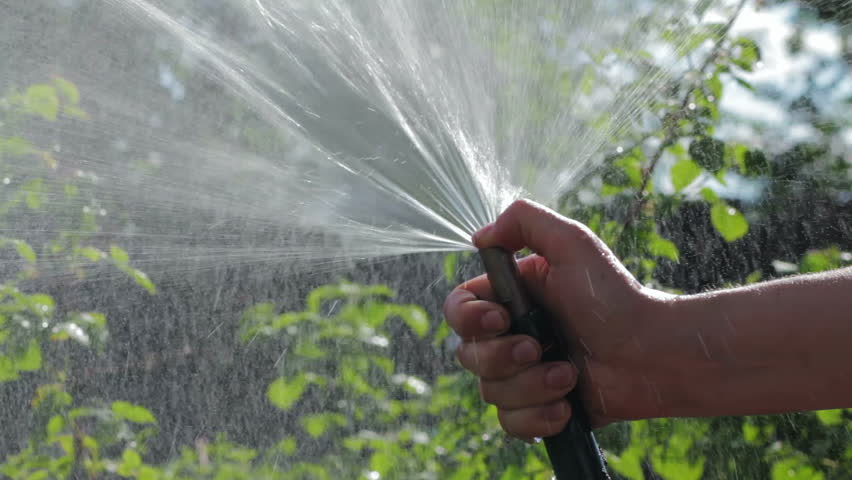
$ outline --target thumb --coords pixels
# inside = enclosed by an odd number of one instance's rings
[[[473,243],[477,248],[500,247],[514,252],[527,247],[545,258],[551,266],[570,263],[572,259],[583,258],[582,252],[590,253],[598,250],[604,245],[596,245],[599,241],[591,231],[581,223],[568,219],[545,207],[527,200],[519,200],[512,203],[496,220],[479,231],[473,237]]]

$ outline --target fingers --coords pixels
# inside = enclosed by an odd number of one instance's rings
[[[473,339],[483,339],[493,337],[507,330],[510,325],[509,314],[504,308],[495,303],[479,299],[473,292],[461,287],[451,292],[444,304],[444,314],[451,328],[463,339],[467,341]]]
[[[563,430],[571,415],[571,408],[569,402],[563,398],[547,405],[512,410],[498,409],[498,417],[502,427],[508,434],[524,439],[528,439],[536,437],[547,437],[555,435]]]
[[[493,338],[475,342],[462,343],[457,352],[457,357],[463,367],[483,379],[490,380],[499,380],[511,377],[524,370],[540,360],[541,352],[541,347],[535,340],[528,336],[516,335],[510,336]]]
[[[444,304],[444,314],[450,326],[464,340],[491,338],[506,331],[509,327],[510,318],[508,312],[501,305],[488,301],[493,299],[493,293],[487,277],[483,275],[463,283],[449,294]],[[531,292],[539,292],[546,278],[548,266],[546,260],[542,257],[534,255],[522,259],[518,262],[521,275]]]
[[[564,397],[576,386],[577,378],[577,372],[573,365],[567,362],[551,362],[533,366],[511,377],[498,379],[480,379],[480,390],[483,400],[487,403],[493,404],[499,408],[511,410],[549,404]]]
[[[517,200],[499,216],[495,222],[485,227],[474,235],[473,242],[479,248],[498,246],[514,251],[527,247],[544,257],[553,265],[569,263],[571,258],[583,258],[584,254],[595,252],[600,248],[593,233],[581,223],[568,219],[538,204],[524,200]]]

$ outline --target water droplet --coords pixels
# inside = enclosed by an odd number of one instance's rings
[[[42,323],[42,328],[44,329],[48,328],[49,325],[48,322],[44,321]]]
[[[716,99],[715,96],[711,95],[707,97],[708,101],[713,102],[715,102]]]
[[[737,213],[735,208],[732,207],[727,210],[728,215],[734,216]]]
[[[41,309],[42,312],[46,312],[50,309],[49,308],[47,305],[41,305],[40,309]]]
[[[381,476],[377,471],[372,471],[368,473],[367,477],[371,480],[378,480],[382,477]]]
[[[86,206],[84,206],[82,210],[83,210],[83,212],[87,214],[90,213],[91,210],[90,207]]]
[[[616,152],[620,154],[621,153],[623,153],[624,149],[623,147],[619,146],[618,148],[617,146]]]
[[[696,104],[694,103],[689,103],[688,108],[690,110],[695,110],[696,108]]]
[[[9,177],[5,177],[3,180],[3,184],[5,185],[9,185],[11,183],[11,179]]]
[[[102,216],[106,216],[107,212],[106,210],[102,208],[102,209],[99,210],[99,214]]]

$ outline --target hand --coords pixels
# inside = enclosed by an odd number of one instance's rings
[[[581,397],[594,428],[616,421],[656,416],[659,408],[659,392],[655,391],[654,362],[647,362],[645,339],[653,332],[654,310],[662,294],[643,288],[595,235],[586,227],[531,202],[517,201],[492,224],[485,227],[473,237],[477,248],[499,246],[514,252],[526,246],[536,253],[519,261],[520,271],[529,292],[551,315],[569,341],[573,362],[541,363],[541,346],[529,336],[498,336],[509,328],[509,312],[494,302],[487,277],[480,276],[457,287],[447,298],[443,309],[449,324],[463,340],[457,353],[460,363],[480,378],[480,391],[484,400],[497,406],[501,425],[508,433],[523,439],[554,435],[563,429],[571,414],[565,395],[579,383]]]

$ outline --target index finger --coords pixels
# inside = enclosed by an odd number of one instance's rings
[[[509,328],[509,316],[507,311],[499,304],[489,301],[493,296],[487,277],[481,276],[475,278],[460,285],[449,294],[444,304],[444,314],[450,327],[461,337],[466,340],[487,338],[496,336]]]

